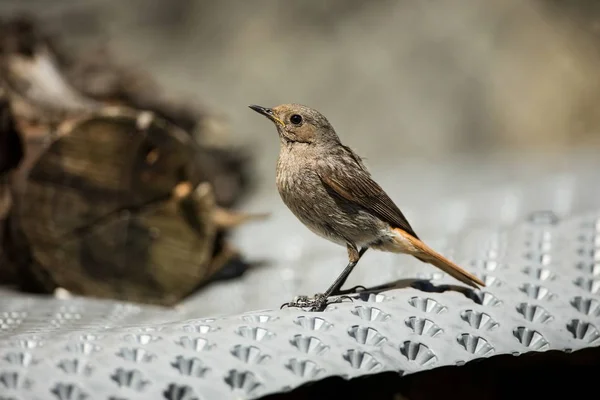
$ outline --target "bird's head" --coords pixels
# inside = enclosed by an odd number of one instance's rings
[[[282,141],[288,143],[322,144],[333,143],[339,143],[339,139],[332,126],[329,122],[320,112],[305,106],[297,104],[283,104],[275,107],[270,108],[254,105],[248,106],[253,110],[263,115],[271,120],[275,125]]]

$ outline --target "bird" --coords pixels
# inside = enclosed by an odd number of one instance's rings
[[[289,209],[306,227],[319,236],[347,248],[348,264],[325,292],[310,296],[296,296],[294,300],[281,306],[307,308],[311,311],[323,311],[329,304],[341,301],[331,298],[343,294],[341,289],[351,272],[368,249],[411,255],[421,261],[433,265],[465,284],[477,289],[485,284],[478,278],[434,250],[421,240],[401,211],[371,175],[360,156],[342,142],[328,119],[318,111],[302,104],[282,104],[272,108],[254,105],[248,107],[267,118],[275,124],[280,142],[280,150],[276,168],[276,185],[282,201]]]

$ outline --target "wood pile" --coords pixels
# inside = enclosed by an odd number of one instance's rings
[[[243,257],[226,241],[230,228],[246,221],[264,216],[248,215],[230,210],[246,194],[250,182],[249,161],[243,152],[224,146],[206,145],[204,138],[211,134],[205,122],[210,116],[205,110],[169,98],[151,79],[135,69],[118,66],[105,52],[94,52],[92,57],[77,57],[62,50],[57,40],[45,34],[39,23],[31,18],[17,18],[0,22],[0,284],[16,285],[21,290],[40,293],[53,293],[58,287],[78,295],[172,306],[229,268],[244,269]]]

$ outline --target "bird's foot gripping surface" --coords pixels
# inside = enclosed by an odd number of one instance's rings
[[[299,296],[295,297],[293,301],[282,304],[281,308],[286,307],[290,308],[293,307],[298,308],[307,309],[312,312],[315,311],[324,311],[328,305],[342,302],[344,299],[348,299],[352,301],[351,297],[343,295],[344,296],[332,297],[328,298],[323,294],[319,293],[312,297],[304,296]]]

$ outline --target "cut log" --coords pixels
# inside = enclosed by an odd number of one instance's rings
[[[122,108],[107,108],[60,127],[57,137],[36,161],[29,174],[24,190],[15,205],[10,222],[13,231],[11,247],[29,253],[29,260],[21,256],[19,261],[31,264],[19,267],[33,271],[31,278],[42,291],[51,292],[57,287],[82,295],[167,305],[176,303],[217,272],[212,261],[217,231],[214,214],[216,209],[212,185],[202,180],[197,161],[197,146],[187,134],[173,125],[148,113],[140,113]]]

